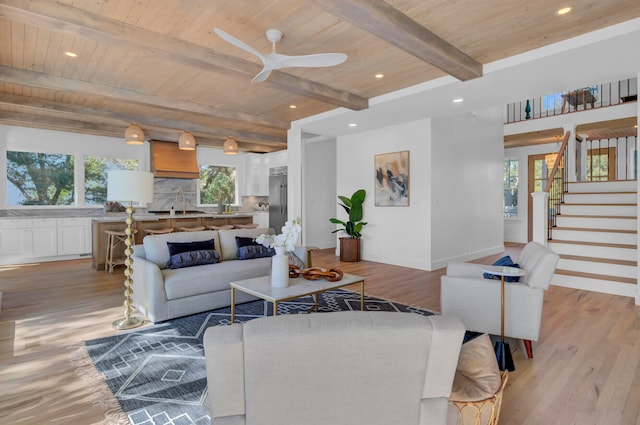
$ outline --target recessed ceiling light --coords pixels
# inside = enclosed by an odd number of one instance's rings
[[[69,51],[65,51],[64,54],[69,57],[73,57],[73,58],[77,57],[77,54],[73,52]]]
[[[296,109],[297,107],[296,105],[292,104],[288,106],[290,107],[288,108],[292,109]]]
[[[460,97],[453,99],[453,103],[460,103],[464,101],[464,99]]]
[[[377,73],[375,76],[376,79],[380,79],[384,77],[384,74],[380,73]]]
[[[572,7],[565,7],[558,9],[556,12],[557,15],[564,15],[568,13],[572,10]]]
[[[349,123],[349,125],[348,123],[349,127],[357,127],[357,124],[355,123]]]

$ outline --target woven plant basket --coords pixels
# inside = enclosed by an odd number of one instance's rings
[[[508,378],[508,372],[504,370],[501,374],[502,383],[500,388],[493,397],[483,400],[471,402],[460,402],[453,400],[449,400],[450,407],[454,405],[458,413],[457,417],[452,417],[452,409],[449,409],[448,425],[498,425],[499,417],[503,398],[503,394]]]

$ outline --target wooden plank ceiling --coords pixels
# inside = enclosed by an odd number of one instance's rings
[[[200,144],[220,147],[227,136],[235,137],[243,151],[270,152],[286,148],[286,133],[291,121],[340,107],[358,110],[366,108],[370,98],[449,74],[461,79],[481,78],[482,65],[640,16],[640,3],[636,0],[572,0],[573,11],[566,16],[556,16],[557,0],[459,0],[386,0],[214,0],[200,1],[166,0],[1,0],[0,5],[0,123],[120,137],[129,123],[138,122],[148,138],[176,141],[184,129],[192,132]],[[258,84],[249,81],[263,68],[258,58],[226,42],[213,33],[216,26],[265,54],[272,49],[263,32],[274,27],[285,33],[277,48],[279,53],[294,55],[331,52],[347,53],[348,61],[330,68],[289,68],[273,72],[267,81]],[[75,52],[77,57],[67,57],[64,52]]]

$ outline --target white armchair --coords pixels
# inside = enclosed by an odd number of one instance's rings
[[[522,250],[517,262],[527,273],[519,282],[505,282],[505,337],[523,339],[529,359],[533,357],[531,341],[537,341],[539,337],[542,312],[544,291],[548,288],[560,257],[548,248],[536,242],[529,242]],[[447,267],[447,273],[441,277],[441,312],[446,315],[460,318],[468,330],[496,335],[501,335],[501,280],[485,279],[482,275],[483,265],[471,263],[450,263]]]
[[[448,403],[464,332],[463,324],[457,318],[442,316],[423,316],[411,313],[371,312],[350,311],[346,312],[270,316],[228,326],[208,327],[204,338],[209,404],[212,425],[350,424],[355,425],[423,424],[446,425]]]

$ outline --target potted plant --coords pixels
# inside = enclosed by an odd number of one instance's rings
[[[360,244],[361,230],[367,223],[362,221],[363,217],[363,205],[367,192],[363,189],[359,189],[349,198],[342,196],[337,196],[343,203],[338,203],[348,213],[348,221],[345,222],[336,218],[331,218],[329,222],[344,226],[335,230],[332,233],[343,231],[349,236],[340,238],[340,260],[353,262],[360,261]]]

